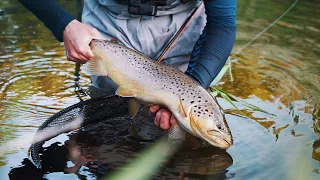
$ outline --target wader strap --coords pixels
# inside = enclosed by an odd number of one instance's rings
[[[157,59],[157,62],[160,63],[163,59],[164,57],[169,51],[182,34],[193,18],[197,15],[198,15],[201,9],[204,8],[204,4],[202,1],[201,3],[191,14],[186,20],[179,30],[170,41],[168,45],[167,45],[165,49],[160,55]]]

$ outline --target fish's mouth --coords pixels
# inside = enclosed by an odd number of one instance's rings
[[[224,133],[218,130],[214,129],[210,130],[207,130],[206,137],[209,143],[220,148],[225,149],[229,148],[233,143],[232,137],[228,134],[224,134]]]

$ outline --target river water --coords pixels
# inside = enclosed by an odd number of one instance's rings
[[[320,19],[320,4],[317,0],[299,1],[293,9],[277,23],[249,46],[236,55],[236,51],[240,49],[256,35],[278,18],[294,1],[242,0],[238,2],[237,19],[237,39],[232,54],[233,82],[228,74],[219,83],[220,88],[231,94],[276,115],[247,110],[241,104],[235,103],[246,114],[247,118],[243,116],[222,98],[217,98],[225,111],[235,142],[226,152],[211,148],[192,149],[187,147],[179,151],[174,158],[155,178],[179,179],[320,179],[320,128],[320,91]],[[94,179],[101,176],[101,172],[82,167],[78,171],[65,170],[65,164],[55,164],[45,172],[36,169],[27,158],[27,153],[30,146],[29,142],[39,126],[50,116],[67,107],[79,102],[73,91],[74,64],[66,60],[63,45],[55,40],[50,31],[29,12],[16,1],[2,0],[0,6],[0,144],[6,144],[21,138],[20,142],[10,146],[2,146],[0,160],[0,179],[33,179],[47,178],[52,179]],[[104,133],[91,133],[83,131],[72,137],[78,137],[80,142],[73,141],[87,151],[107,150],[98,156],[103,163],[116,166],[123,164],[130,157],[149,143],[138,146],[129,139],[121,144],[108,145],[91,140]],[[52,160],[67,158],[68,166],[72,164],[64,146],[66,135],[58,139],[52,140],[46,146],[50,152]],[[59,1],[66,9],[75,14],[75,5],[69,1]],[[90,79],[84,75],[80,82],[86,89],[90,84]],[[124,130],[114,129],[105,136],[121,135]],[[147,127],[155,132],[160,131],[152,125],[152,118]],[[105,170],[102,175],[109,171]]]

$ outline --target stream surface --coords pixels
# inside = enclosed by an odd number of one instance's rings
[[[239,0],[237,14],[237,38],[232,54],[232,64],[233,82],[228,74],[217,84],[221,89],[243,100],[275,115],[249,110],[239,103],[235,103],[247,117],[243,116],[223,98],[217,98],[226,113],[226,117],[234,137],[234,144],[225,152],[212,147],[192,149],[188,141],[154,177],[156,179],[285,179],[320,179],[320,25],[320,2],[316,0],[299,1],[294,8],[277,23],[249,46],[238,54],[234,53],[242,47],[276,19],[291,5],[294,1],[246,0]],[[74,63],[66,60],[63,44],[55,40],[50,31],[37,19],[16,1],[2,0],[0,4],[0,150],[0,179],[94,179],[106,175],[116,167],[121,166],[133,156],[138,156],[142,149],[152,144],[155,138],[164,133],[153,125],[153,118],[146,115],[142,121],[134,121],[134,125],[138,127],[138,132],[146,141],[139,141],[129,136],[125,114],[114,119],[91,124],[76,132],[61,135],[45,143],[43,155],[48,163],[45,171],[36,169],[27,157],[29,143],[39,126],[48,118],[63,109],[79,102],[74,93]],[[61,5],[75,15],[75,2],[60,0]],[[82,74],[80,84],[86,89],[90,84],[90,78]],[[71,149],[76,149],[81,155],[75,157],[70,155]],[[2,145],[18,139],[19,143],[9,146]],[[97,161],[97,164],[82,166],[87,161]]]

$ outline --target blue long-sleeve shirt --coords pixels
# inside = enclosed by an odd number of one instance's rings
[[[218,74],[224,65],[233,47],[236,35],[236,10],[237,0],[204,0],[205,7],[207,18],[207,23],[205,27],[192,52],[191,58],[186,74],[191,76],[199,82],[206,88],[208,87],[213,80]]]
[[[237,0],[204,0],[205,7],[207,18],[207,23],[199,39],[194,47],[187,71],[185,73],[195,79],[202,84],[203,87],[207,88],[220,71],[225,63],[231,51],[234,44],[236,33],[236,12]],[[38,19],[42,21],[47,28],[51,30],[56,39],[61,42],[63,41],[63,32],[66,26],[75,18],[61,7],[55,0],[18,0],[21,4],[34,14]]]

